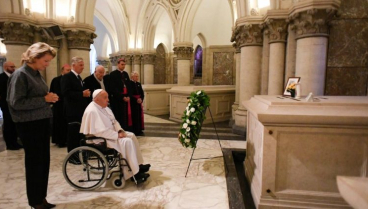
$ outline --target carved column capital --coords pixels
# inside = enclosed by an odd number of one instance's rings
[[[323,36],[328,36],[328,32],[329,22],[335,15],[337,13],[337,9],[333,8],[329,8],[325,9],[311,9],[297,13],[295,13],[290,16],[291,24],[291,29],[295,30],[296,35],[296,39],[307,37],[311,37],[316,36],[318,37]]]
[[[153,65],[154,64],[156,55],[154,54],[143,54],[143,63],[145,64],[149,64]]]
[[[97,58],[97,60],[96,60],[98,64],[103,66],[104,68],[108,68],[110,63],[110,60],[106,58]]]
[[[176,55],[177,55],[177,59],[180,60],[190,60],[192,56],[193,52],[193,48],[192,47],[184,46],[175,46],[173,50]]]
[[[110,59],[109,57],[110,62],[112,65],[113,66],[117,66],[118,57],[115,55],[110,55]]]
[[[238,26],[234,28],[231,40],[231,42],[235,42],[236,47],[251,46],[262,46],[263,42],[263,36],[262,32],[263,26],[260,24],[247,24],[239,26]]]
[[[142,60],[142,55],[140,54],[134,54],[132,58],[133,60],[133,64],[136,65],[140,65]]]
[[[54,40],[49,37],[44,33],[43,32],[43,31],[45,28],[37,26],[35,26],[34,29],[35,32],[39,33],[41,38],[42,38],[42,42],[44,42],[53,47],[58,48],[60,47],[59,41],[58,40]]]
[[[66,30],[66,35],[68,43],[68,47],[69,49],[73,49],[90,50],[90,45],[94,43],[94,39],[98,36],[94,33],[80,30],[68,30],[67,32]]]
[[[5,44],[18,45],[30,45],[33,43],[34,35],[34,27],[26,23],[5,22],[4,22],[1,29],[0,34],[0,38],[4,38],[2,42]]]
[[[267,19],[267,22],[266,20],[265,24],[268,30],[266,31],[265,32],[266,35],[269,35],[269,43],[282,42],[286,42],[286,38],[288,30],[288,20],[286,19]]]
[[[128,65],[132,65],[133,54],[125,54],[127,55],[123,55],[125,59],[125,63]]]

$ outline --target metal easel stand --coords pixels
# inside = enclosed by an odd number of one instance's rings
[[[211,159],[216,158],[223,157],[224,155],[221,144],[217,131],[213,118],[212,113],[210,109],[210,107],[208,107],[212,121],[215,131],[217,136],[218,142],[220,146],[222,154],[222,156],[211,157],[207,158],[199,158],[193,159],[194,152],[195,150],[195,148],[194,148],[189,162],[185,176],[186,177],[191,163],[192,161],[193,160],[207,159]],[[224,162],[226,170],[227,170],[227,166],[225,160],[224,161]],[[196,143],[197,145],[197,143],[199,139],[198,139]]]

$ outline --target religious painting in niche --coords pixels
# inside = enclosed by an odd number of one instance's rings
[[[291,96],[291,94],[288,90],[289,86],[290,87],[293,83],[294,85],[298,83],[300,79],[300,77],[289,77],[285,87],[283,95],[286,96]]]
[[[156,56],[154,68],[154,84],[165,84],[166,80],[166,63],[165,59],[166,55],[165,49],[162,43],[158,45],[156,49]]]
[[[195,52],[194,63],[194,77],[202,77],[202,64],[203,50],[201,46],[199,44],[196,48]]]

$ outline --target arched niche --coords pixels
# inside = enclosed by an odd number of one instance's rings
[[[156,56],[154,68],[154,84],[165,84],[166,82],[166,75],[167,77],[166,70],[166,52],[164,44],[160,43],[156,48]]]

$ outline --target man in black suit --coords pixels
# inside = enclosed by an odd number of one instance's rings
[[[15,124],[13,121],[8,108],[8,105],[6,100],[7,96],[7,87],[8,79],[10,76],[15,70],[15,66],[13,62],[8,61],[3,64],[3,66],[4,72],[0,74],[0,107],[2,111],[3,115],[3,137],[5,141],[7,148],[7,150],[18,150],[22,148],[22,146],[17,143],[17,138],[18,136],[16,130]]]
[[[81,122],[84,111],[88,104],[88,99],[91,93],[89,89],[84,90],[83,82],[80,76],[84,68],[84,63],[83,58],[79,57],[73,57],[71,61],[72,68],[71,72],[70,72],[61,77],[61,88],[62,94],[64,98],[64,108],[66,116],[66,119],[68,123],[67,140],[68,152],[75,148],[79,146],[80,136],[74,134],[75,132],[80,133],[74,130],[76,126],[69,123],[76,122]]]
[[[132,122],[130,102],[131,93],[130,90],[130,79],[128,73],[124,71],[125,67],[125,59],[119,59],[117,66],[118,69],[110,73],[109,80],[109,85],[108,92],[111,96],[111,102],[110,100],[111,107],[116,119],[120,124],[123,129],[127,131],[133,131]]]
[[[67,123],[66,119],[64,115],[64,99],[61,92],[61,80],[62,76],[70,72],[72,67],[68,64],[64,64],[61,69],[61,75],[56,77],[52,80],[50,88],[50,92],[52,92],[58,95],[59,96],[59,100],[55,103],[54,103],[52,108],[53,112],[53,116],[52,120],[53,120],[52,142],[56,144],[61,148],[66,146],[67,138],[66,132],[67,130]]]
[[[92,95],[94,91],[94,90],[99,89],[107,90],[105,88],[104,80],[103,78],[105,74],[105,70],[103,66],[99,65],[97,66],[96,66],[94,74],[91,75],[87,77],[83,80],[83,85],[85,89],[89,89],[91,93],[91,95],[89,98],[89,102],[93,101],[92,100]]]

